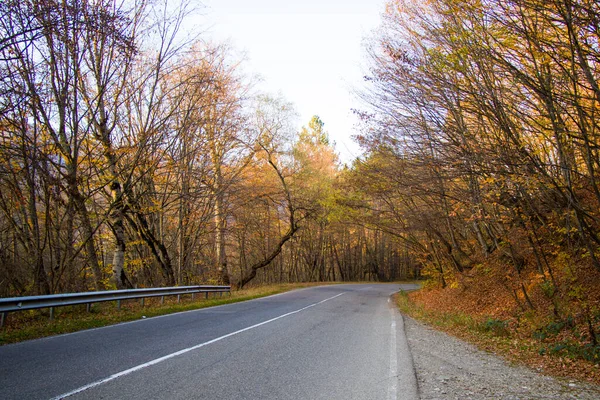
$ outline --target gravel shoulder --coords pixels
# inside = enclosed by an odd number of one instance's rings
[[[600,399],[600,386],[549,377],[522,366],[516,366],[493,354],[478,350],[475,346],[433,329],[407,316],[403,316],[406,334],[413,358],[421,400],[442,399]]]

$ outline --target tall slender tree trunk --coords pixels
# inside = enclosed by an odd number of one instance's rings
[[[32,228],[35,270],[34,280],[37,294],[49,294],[51,290],[46,271],[41,244],[40,230],[35,201],[35,196],[33,193],[34,188],[30,188],[30,205],[29,203],[30,211],[30,219]]]
[[[124,266],[126,246],[126,239],[124,223],[125,217],[121,186],[118,182],[114,181],[111,185],[112,202],[113,210],[111,214],[111,224],[115,241],[115,246],[112,265],[113,279],[118,289],[131,289],[133,286],[125,273]]]
[[[103,282],[103,274],[101,270],[94,242],[94,231],[87,208],[85,205],[85,201],[77,189],[77,194],[72,196],[73,202],[78,215],[84,237],[87,260],[92,272],[94,280],[94,286],[96,290],[103,290],[106,288]]]
[[[220,167],[217,167],[216,181],[219,182],[216,184],[215,191],[214,219],[215,229],[215,245],[217,268],[221,280],[225,285],[229,285],[230,281],[227,262],[227,258],[225,242],[225,238],[226,220],[224,212],[224,205],[223,194],[221,184]]]
[[[30,160],[26,150],[24,148],[24,156],[26,173],[26,177],[28,193],[28,208],[27,212],[29,221],[27,223],[31,229],[32,239],[34,270],[34,283],[35,289],[38,294],[48,294],[52,291],[45,268],[40,230],[37,207],[37,198],[35,185],[37,170],[35,164],[35,160]]]

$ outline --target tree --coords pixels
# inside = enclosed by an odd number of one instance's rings
[[[42,158],[55,168],[66,183],[68,198],[66,209],[67,232],[65,261],[67,270],[72,270],[74,258],[80,251],[73,248],[73,227],[76,213],[80,221],[89,263],[94,275],[95,287],[103,287],[102,276],[93,240],[94,228],[85,204],[87,197],[80,185],[80,161],[82,146],[90,133],[84,119],[94,111],[80,106],[83,93],[82,81],[87,72],[84,60],[90,53],[85,41],[90,34],[114,31],[109,34],[118,35],[118,25],[124,21],[113,13],[109,2],[94,4],[71,1],[63,5],[52,2],[29,2],[16,4],[3,26],[3,69],[10,71],[11,82],[5,82],[14,100],[20,95],[27,106],[19,108],[26,113],[27,123],[20,126],[27,131],[37,131],[51,139],[53,154],[36,153],[34,165]],[[36,276],[40,282],[44,282],[45,269],[44,258],[38,250],[38,264]],[[41,291],[47,292],[51,289],[47,283],[42,283]],[[32,212],[36,213],[36,201],[32,196],[31,201]],[[98,16],[106,26],[98,26]]]
[[[290,119],[292,115],[292,108],[281,100],[263,97],[258,100],[254,123],[256,146],[252,165],[265,171],[270,171],[270,178],[266,188],[267,192],[259,193],[257,197],[268,200],[278,215],[282,215],[287,225],[285,232],[257,258],[249,266],[242,266],[240,275],[236,282],[237,287],[242,288],[256,277],[258,271],[268,266],[281,253],[284,246],[300,228],[298,211],[295,198],[290,185],[290,179],[291,165],[286,163],[285,139],[290,137]]]

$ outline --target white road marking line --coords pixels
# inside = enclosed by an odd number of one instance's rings
[[[397,400],[398,375],[398,362],[397,355],[396,332],[396,321],[394,311],[390,306],[391,322],[390,347],[390,378],[388,390],[388,400]]]
[[[346,293],[344,292],[307,306],[302,308],[259,323],[239,330],[219,337],[203,343],[178,351],[125,370],[114,374],[102,379],[83,386],[53,398],[52,400],[57,400],[66,398],[100,385],[156,364],[175,357],[220,341],[227,338],[250,330],[286,317],[298,313],[336,298]]]

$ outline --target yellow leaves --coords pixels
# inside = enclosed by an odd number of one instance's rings
[[[493,176],[487,176],[480,180],[480,181],[482,184],[491,185],[495,185],[499,181],[497,177]]]

